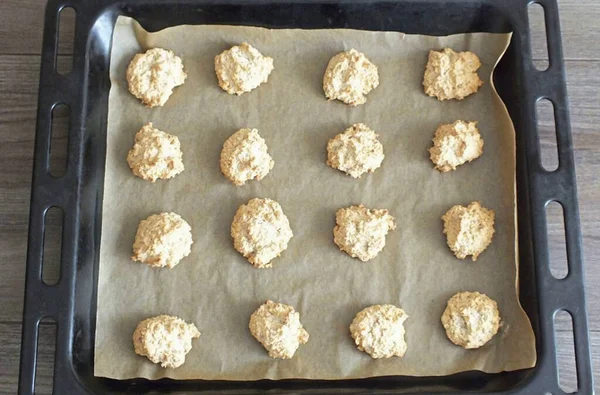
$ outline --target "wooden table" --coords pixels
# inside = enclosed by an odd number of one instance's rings
[[[1,0],[0,5],[0,170],[0,282],[0,394],[15,394],[17,389],[28,219],[40,57],[45,0]],[[596,377],[600,382],[600,307],[595,303],[600,303],[600,229],[600,134],[596,129],[600,122],[600,3],[596,0],[559,0],[570,102],[574,152],[576,163],[587,279],[587,291],[591,341]],[[562,317],[557,321],[561,380],[567,389],[575,389],[574,364],[569,320]],[[47,340],[54,329],[51,324],[42,324],[37,388],[39,393],[51,393],[52,348]],[[553,210],[549,215],[549,231],[554,265],[558,268],[564,265],[564,254],[561,213]],[[540,110],[541,128],[543,132],[542,147],[552,149],[552,113],[546,107]],[[55,258],[59,249],[59,237],[47,238],[48,252]],[[61,42],[59,63],[68,64],[70,60],[68,46]],[[532,19],[536,38],[543,37],[541,17]],[[534,56],[539,62],[544,56],[543,47],[535,45]],[[67,18],[63,31],[72,35],[73,18]],[[56,150],[58,164],[64,157],[64,150]],[[63,134],[58,136],[58,145],[66,139]],[[57,221],[53,218],[49,227],[56,228]],[[553,155],[548,154],[543,159],[551,159]],[[58,126],[62,122],[59,113]]]

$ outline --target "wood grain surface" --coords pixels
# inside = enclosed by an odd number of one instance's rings
[[[45,2],[41,0],[1,0],[0,5],[0,169],[0,295],[0,394],[15,394],[17,389],[28,219],[41,45]],[[596,381],[600,380],[600,288],[595,288],[600,280],[600,137],[597,127],[600,123],[600,3],[596,0],[559,0],[560,13],[570,106],[575,161],[576,165],[586,271],[587,295],[593,360]],[[557,336],[561,385],[568,390],[577,389],[569,320],[562,316],[557,319]],[[52,348],[48,340],[53,330],[52,325],[43,324],[41,331],[37,394],[51,393],[52,367]],[[553,269],[565,273],[564,232],[560,210],[552,209],[548,212],[548,225]],[[553,136],[553,118],[550,108],[541,108],[539,112],[542,135],[541,144],[544,150],[544,161],[552,162]],[[60,167],[64,160],[65,150],[60,148],[65,139],[64,114],[57,113],[57,124],[61,133],[53,150],[53,165]],[[45,240],[50,264],[57,268],[60,236],[56,231]],[[531,23],[535,32],[534,38],[536,42],[544,36],[542,18],[533,16]],[[70,63],[69,45],[61,42],[59,47],[61,65]],[[545,48],[537,43],[533,46],[536,62],[544,64]],[[73,34],[73,18],[67,18],[62,33]],[[50,224],[51,229],[59,229],[59,216],[53,215]],[[58,275],[51,268],[46,275],[51,280]]]

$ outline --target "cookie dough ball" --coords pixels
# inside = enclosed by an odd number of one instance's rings
[[[452,124],[443,124],[438,127],[433,138],[433,145],[429,150],[431,160],[434,164],[436,169],[442,172],[448,172],[465,163],[470,162],[482,155],[484,143],[476,126],[477,122],[466,122],[461,120],[457,120]]]
[[[298,312],[296,312],[292,306],[268,300],[265,304],[261,305],[251,316],[249,324],[249,328],[252,335],[265,347],[270,357],[284,359],[292,359],[300,344],[306,344],[309,338],[309,335],[300,322],[300,317]]]
[[[220,158],[220,167],[223,174],[234,184],[240,186],[253,179],[262,180],[274,166],[274,162],[272,158],[269,154],[265,140],[260,136],[257,129],[240,129],[227,139],[224,143]]]
[[[127,70],[126,75],[130,92],[139,99],[148,107],[163,106],[172,94],[174,88],[183,84],[187,76],[184,70],[181,58],[175,55],[172,51],[159,48],[153,48],[144,53],[136,54],[130,63]]]
[[[221,88],[230,94],[240,95],[256,88],[263,83],[267,82],[268,78],[274,67],[272,58],[264,56],[255,48],[245,42],[238,46],[234,46],[215,57],[215,71]]]
[[[182,217],[174,213],[161,213],[150,216],[140,222],[133,246],[133,254],[132,259],[149,265],[153,267],[164,267],[173,268],[184,258],[190,254],[193,241],[190,226]]]
[[[389,230],[396,229],[395,219],[384,209],[369,209],[362,205],[343,208],[339,209],[336,213],[336,225],[333,231],[335,244],[343,251],[352,257],[357,258],[364,262],[375,258],[380,251],[385,247],[385,238]]]
[[[239,207],[235,215],[231,228],[231,235],[234,241],[234,248],[244,256],[255,268],[268,268],[272,267],[271,261],[282,253],[287,247],[289,242],[293,235],[289,222],[280,205],[275,200],[254,198],[246,204]]]
[[[407,344],[404,338],[405,332],[404,323],[409,316],[403,310],[393,305],[385,304],[387,305],[375,305],[365,308],[356,315],[350,327],[351,335],[358,349],[367,353],[374,359],[385,358],[389,358],[394,356],[403,357],[407,350]]]
[[[459,205],[455,205],[442,216],[444,223],[444,228],[443,233],[446,234],[448,245],[458,259],[465,259],[468,255],[472,255],[472,260],[476,261],[478,257],[490,244],[492,240],[494,232],[494,224],[495,214],[493,210],[485,208],[478,202],[472,202],[466,207]]]
[[[182,159],[182,154],[179,138],[154,128],[152,123],[148,123],[141,128],[135,135],[135,142],[127,157],[127,161],[134,175],[154,183],[158,179],[168,179],[172,178],[183,171],[184,167]]]
[[[466,349],[473,349],[478,348],[484,345],[498,332],[500,325],[500,317],[498,308],[496,302],[484,294],[477,292],[459,292],[449,299],[441,320],[447,336],[451,342]]]
[[[477,92],[479,88],[483,83],[478,76],[477,71],[481,65],[479,58],[473,53],[468,51],[464,52],[456,52],[449,48],[446,48],[440,51],[431,50],[424,75],[423,84],[425,93],[430,96],[435,97],[439,100],[445,100],[454,99],[461,100],[465,97]]]
[[[327,165],[344,172],[354,178],[359,178],[364,174],[368,172],[373,172],[380,167],[385,156],[383,152],[383,145],[377,140],[378,135],[372,130],[362,123],[358,123],[347,129],[342,133],[329,140],[327,147],[328,156]]]
[[[339,100],[351,106],[355,106],[363,104],[367,101],[366,96],[370,91],[376,88],[379,84],[378,68],[366,58],[364,54],[352,49],[350,51],[342,52],[332,57],[327,66],[323,80],[323,87],[325,95],[328,100]]]
[[[165,315],[161,315],[155,317],[149,318],[140,322],[134,332],[133,337],[134,350],[136,354],[147,357],[153,363],[160,363],[163,368],[176,368],[182,365],[185,361],[185,357],[192,347],[192,340],[200,337],[200,333],[194,324],[189,324],[177,317]]]

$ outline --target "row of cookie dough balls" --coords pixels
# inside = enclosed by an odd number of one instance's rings
[[[449,341],[466,349],[476,349],[486,344],[498,332],[501,320],[496,302],[484,294],[476,292],[460,292],[448,299],[446,308],[441,317],[441,321]],[[195,325],[173,316],[161,315],[143,320],[137,326],[133,335],[134,352],[165,368],[177,368],[185,362],[185,358],[192,348],[192,340],[200,337],[200,333]],[[358,313],[350,325],[349,330],[358,350],[366,352],[374,359],[395,357],[403,357],[407,351],[404,323],[410,317],[400,308],[390,304],[369,306]],[[310,335],[300,322],[300,315],[292,306],[269,300],[258,308],[251,316],[249,322],[249,329],[254,338],[262,344],[271,358],[291,359],[301,344],[307,344]]]
[[[176,86],[183,85],[187,77],[182,60],[171,51],[160,48],[154,48],[135,55],[127,69],[126,76],[130,92],[148,107],[163,106],[167,101]],[[440,100],[461,99],[476,92],[483,83],[476,73],[481,64],[479,58],[471,52],[456,52],[449,48],[438,51],[430,50],[423,81],[425,93]],[[323,78],[323,89],[327,100],[339,100],[351,106],[363,105],[367,100],[365,96],[379,85],[378,69],[362,52],[352,49],[333,56],[329,62]],[[241,95],[254,89],[267,82],[270,74],[274,69],[273,58],[261,54],[257,49],[246,43],[232,47],[215,57],[215,70],[219,86],[229,94]]]
[[[143,179],[153,182],[159,179],[170,179],[184,171],[183,155],[179,138],[155,128],[151,122],[145,125],[136,133],[134,145],[128,153],[127,160],[133,174]],[[380,168],[385,157],[383,147],[376,133],[363,123],[357,123],[328,141],[327,147],[327,165],[341,171],[354,178],[359,178],[367,173],[371,173]],[[263,180],[274,166],[274,162],[270,154],[265,140],[260,135],[257,129],[244,128],[237,131],[224,142],[220,157],[220,167],[222,172],[234,185],[241,186],[251,180]],[[435,168],[442,172],[454,170],[458,166],[482,156],[483,150],[483,142],[475,122],[466,122],[459,120],[451,124],[443,124],[438,127],[433,137],[433,145],[429,150],[431,160]]]
[[[278,202],[267,198],[255,198],[239,207],[234,217],[231,227],[231,232],[234,248],[246,258],[255,268],[269,268],[273,266],[272,261],[286,250],[293,234],[289,221]],[[193,241],[190,225],[178,214],[164,212],[150,216],[139,223],[133,245],[132,259],[152,266],[173,268],[184,258],[190,254]],[[340,249],[352,257],[366,262],[376,257],[385,248],[387,232],[397,229],[395,219],[386,209],[371,209],[360,204],[339,209],[336,213],[336,225],[333,230],[334,242]],[[448,246],[457,258],[464,259],[471,255],[473,262],[490,245],[494,234],[495,211],[484,207],[478,202],[472,202],[468,206],[456,205],[449,209],[442,217],[444,224],[443,232],[446,236]]]

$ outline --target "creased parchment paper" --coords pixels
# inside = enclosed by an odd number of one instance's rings
[[[95,360],[95,375],[120,379],[139,377],[151,378],[252,380],[293,378],[334,379],[392,375],[445,375],[473,369],[494,372],[532,367],[535,363],[535,341],[529,321],[519,304],[516,291],[515,222],[515,138],[512,123],[490,83],[492,70],[509,43],[509,35],[468,34],[446,37],[412,36],[399,33],[344,30],[271,30],[249,27],[211,26],[180,26],[149,34],[133,21],[122,17],[117,21],[112,48],[106,167],[98,291]],[[255,196],[277,199],[290,221],[294,234],[288,248],[269,270],[254,269],[233,247],[229,229],[237,207]],[[194,242],[191,254],[172,270],[158,270],[130,260],[137,225],[145,216],[164,211],[176,211],[192,225]],[[503,321],[501,332],[484,348],[467,351],[451,344],[439,320],[449,298],[460,290],[482,291],[498,302]],[[135,53],[154,47],[170,48],[182,58],[189,77],[162,108],[147,109],[128,92],[124,71]],[[139,320],[161,314],[175,315],[195,324],[202,333],[180,369],[163,369],[133,352],[132,334]],[[361,202],[370,208],[388,208],[399,226],[387,235],[387,246],[377,258],[365,264],[341,252],[333,242],[336,209]],[[425,95],[421,83],[429,49],[473,50],[483,61],[479,73],[484,82],[480,92],[462,101],[440,102]],[[356,349],[347,329],[356,313],[371,304],[397,304],[411,316],[406,323],[407,356],[376,361]],[[273,360],[247,330],[250,314],[268,298],[295,306],[311,338],[291,360]],[[185,171],[173,179],[153,184],[133,176],[125,160],[136,133],[149,120],[157,127],[181,138]],[[337,53],[352,48],[362,51],[379,67],[380,86],[369,94],[367,104],[354,108],[324,99],[321,82],[328,60]],[[467,204],[475,199],[496,212],[496,233],[492,244],[475,263],[456,259],[446,245],[440,217],[454,204]],[[325,165],[327,140],[357,122],[364,122],[378,133],[386,156],[381,168],[357,181]],[[219,156],[224,140],[244,126],[260,129],[276,165],[264,180],[234,187],[219,171]],[[273,59],[275,68],[267,84],[239,97],[228,95],[218,87],[212,59],[223,50],[246,40]],[[477,120],[485,143],[483,157],[446,175],[434,170],[427,153],[436,126],[458,119]]]

